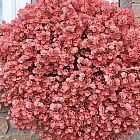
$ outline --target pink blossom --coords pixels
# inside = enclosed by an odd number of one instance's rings
[[[118,7],[113,3],[111,5],[107,2],[100,0],[36,0],[35,4],[27,4],[26,7],[20,10],[16,19],[12,20],[10,24],[3,22],[0,28],[0,91],[2,95],[0,103],[10,107],[9,116],[11,116],[11,121],[17,129],[25,130],[28,129],[33,133],[37,132],[43,139],[54,139],[58,140],[62,139],[79,140],[98,140],[102,139],[109,140],[117,140],[129,134],[132,134],[139,130],[140,124],[140,99],[139,95],[140,75],[140,64],[139,60],[140,56],[140,27],[133,14],[130,10],[122,9]]]
[[[58,109],[62,107],[62,105],[58,103],[58,104],[53,103],[50,105],[50,109],[53,110]]]
[[[128,103],[126,103],[125,106],[127,110],[131,110],[131,105]]]

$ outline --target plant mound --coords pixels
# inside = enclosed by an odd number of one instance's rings
[[[103,0],[39,0],[32,4],[27,4],[25,8],[20,10],[17,18],[13,20],[10,24],[4,22],[0,27],[0,64],[2,69],[0,73],[0,89],[2,96],[2,102],[6,105],[11,105],[10,112],[12,117],[11,122],[19,129],[25,130],[28,129],[33,133],[37,133],[48,140],[54,139],[59,140],[113,140],[133,134],[140,130],[140,27],[132,12],[127,9],[122,9],[112,3],[111,5]]]

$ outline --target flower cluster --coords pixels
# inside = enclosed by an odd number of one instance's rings
[[[25,8],[20,10],[17,18],[13,20],[8,24],[4,22],[0,27],[0,64],[2,69],[0,72],[0,92],[3,92],[2,101],[6,105],[11,105],[10,113],[12,117],[11,123],[15,125],[17,129],[27,130],[28,128],[33,133],[37,133],[48,140],[54,139],[59,140],[113,140],[133,134],[140,130],[140,26],[134,17],[133,13],[127,9],[122,9],[118,7],[114,3],[110,4],[103,0],[39,0],[32,4],[27,4]]]

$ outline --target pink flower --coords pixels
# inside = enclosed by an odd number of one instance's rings
[[[68,131],[67,129],[68,133],[73,133],[73,128],[72,127],[68,127]]]
[[[58,103],[58,104],[53,103],[51,104],[50,105],[50,109],[53,110],[58,109],[62,107],[62,105]]]
[[[61,119],[59,114],[55,114],[54,113],[53,118],[57,120],[61,120]]]
[[[132,134],[139,130],[140,125],[139,121],[140,109],[140,104],[139,89],[140,81],[139,76],[140,64],[139,60],[140,54],[139,48],[140,38],[140,29],[139,24],[135,19],[131,11],[119,8],[114,4],[109,5],[109,2],[94,0],[58,0],[54,1],[38,0],[33,4],[28,4],[25,8],[20,10],[17,18],[8,25],[4,21],[0,27],[0,91],[3,94],[0,103],[4,103],[4,105],[11,105],[8,115],[12,117],[12,121],[16,128],[24,130],[28,129],[33,133],[37,132],[42,138],[49,139],[64,139],[80,140],[85,139],[100,140],[102,136],[105,139],[114,140],[119,139],[127,134]]]
[[[127,95],[128,94],[124,92],[120,92],[119,95],[120,95],[122,99],[126,99]]]
[[[107,109],[106,110],[110,111],[114,111],[114,110],[113,106],[109,106],[105,108]]]
[[[126,102],[125,107],[127,110],[131,110],[131,104],[127,103]]]
[[[31,108],[32,105],[31,102],[26,102],[25,105],[26,108]]]

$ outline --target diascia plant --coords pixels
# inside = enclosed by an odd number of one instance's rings
[[[0,91],[3,93],[1,102],[11,106],[9,113],[12,117],[11,123],[15,125],[17,129],[25,130],[29,130],[33,133],[37,133],[48,140],[113,140],[133,134],[140,130],[140,25],[136,20],[132,12],[127,9],[122,9],[112,3],[111,5],[103,0],[38,0],[33,4],[29,4],[23,9],[19,11],[18,17],[9,24],[3,23],[0,27],[0,64],[2,69],[0,73]]]

